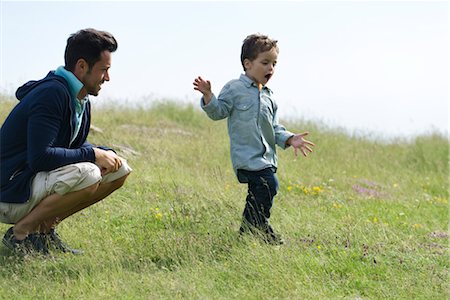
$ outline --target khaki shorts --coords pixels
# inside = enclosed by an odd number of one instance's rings
[[[132,169],[128,165],[125,160],[122,160],[122,165],[120,169],[114,173],[110,173],[102,177],[100,170],[94,163],[86,162],[78,163],[64,166],[48,172],[41,172],[37,173],[32,182],[31,193],[30,199],[25,203],[8,203],[0,202],[0,222],[10,224],[14,224],[26,215],[38,204],[45,198],[50,195],[56,193],[60,195],[81,190],[100,182],[100,184],[114,181],[130,173]]]

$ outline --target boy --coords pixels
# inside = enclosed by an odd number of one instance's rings
[[[266,85],[273,75],[279,51],[276,40],[271,39],[264,35],[254,34],[249,36],[243,41],[241,56],[241,62],[245,72],[240,78],[229,82],[225,85],[217,99],[211,90],[211,83],[199,77],[194,80],[194,89],[200,91],[203,95],[200,105],[210,118],[214,120],[228,118],[228,131],[230,138],[231,157],[234,170],[240,183],[248,183],[248,193],[241,226],[240,233],[249,232],[261,236],[265,242],[272,244],[282,244],[283,240],[273,229],[269,223],[270,213],[274,197],[278,190],[278,181],[276,176],[277,160],[275,144],[284,149],[290,146],[294,147],[296,156],[298,148],[305,157],[315,144],[303,138],[309,133],[296,134],[289,132],[278,122],[277,113],[277,105],[272,97],[272,92]]]

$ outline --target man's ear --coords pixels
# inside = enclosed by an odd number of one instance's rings
[[[75,67],[74,74],[77,75],[81,76],[85,74],[89,71],[89,66],[87,62],[82,58],[80,58],[76,63]]]

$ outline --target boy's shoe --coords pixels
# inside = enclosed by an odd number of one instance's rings
[[[243,220],[239,229],[239,235],[241,236],[245,234],[248,234],[257,235],[259,232],[258,228],[248,222],[244,220]]]
[[[43,234],[41,234],[42,238],[46,241],[46,244],[50,247],[54,248],[56,250],[61,251],[65,253],[70,253],[76,255],[84,254],[82,250],[70,248],[67,244],[63,242],[59,235],[57,233],[55,229],[51,229],[49,233]]]
[[[280,245],[284,244],[284,240],[280,234],[275,233],[271,225],[267,224],[264,227],[266,228],[258,228],[245,222],[243,222],[239,230],[239,233],[241,236],[245,234],[251,234],[261,239],[266,243],[272,245]]]
[[[32,254],[37,254],[48,255],[49,253],[48,249],[41,239],[39,234],[33,233],[35,234],[30,234],[23,240],[17,240],[14,235],[13,231],[13,227],[10,227],[5,234],[2,241],[4,245],[12,251],[19,254],[23,255]]]
[[[282,245],[285,243],[284,240],[281,235],[276,233],[272,230],[273,231],[269,232],[264,233],[263,238],[265,242],[271,245]]]

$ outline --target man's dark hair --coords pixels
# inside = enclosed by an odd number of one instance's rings
[[[118,45],[116,40],[113,35],[105,31],[101,31],[90,28],[79,30],[79,31],[73,34],[68,38],[65,53],[65,68],[70,71],[74,71],[76,63],[80,59],[84,59],[88,64],[90,70],[95,63],[101,59],[101,53],[106,50],[112,52],[116,51]]]
[[[252,62],[260,53],[271,50],[272,48],[276,48],[277,52],[279,51],[277,44],[277,40],[271,40],[268,36],[260,34],[254,34],[247,36],[243,42],[241,54],[241,62],[245,72],[244,59],[248,59]]]

